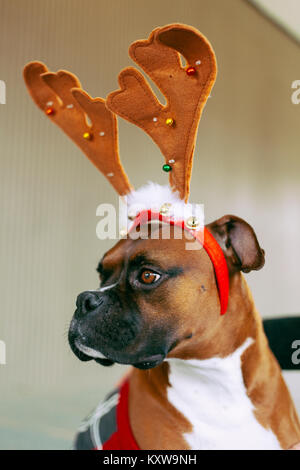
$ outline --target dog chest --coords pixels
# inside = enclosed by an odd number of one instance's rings
[[[183,414],[192,425],[193,429],[191,433],[186,433],[184,437],[191,449],[281,449],[280,444],[271,429],[265,429],[255,418],[253,405],[247,394],[243,379],[241,367],[241,356],[247,347],[254,341],[249,337],[233,354],[224,358],[214,358],[203,360],[195,360],[167,359],[170,367],[169,378],[168,399],[173,406]]]

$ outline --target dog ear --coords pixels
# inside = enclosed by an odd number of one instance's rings
[[[264,251],[259,244],[255,233],[251,226],[244,220],[232,215],[226,215],[206,226],[218,242],[226,258],[229,271],[231,273],[238,271],[242,271],[246,273],[250,272],[252,270],[258,270],[263,267],[265,260]]]

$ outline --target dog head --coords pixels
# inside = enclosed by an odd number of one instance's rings
[[[170,239],[163,239],[163,227],[158,225],[156,238],[145,237],[122,239],[104,255],[98,266],[101,283],[99,290],[81,292],[77,299],[75,312],[69,330],[69,342],[74,353],[82,360],[94,359],[101,364],[110,365],[115,362],[132,365],[142,369],[152,368],[161,363],[167,355],[176,355],[177,350],[181,353],[195,334],[201,339],[214,325],[220,317],[220,308],[218,292],[213,265],[205,249],[186,250],[186,238],[178,236],[179,228],[173,227]],[[229,275],[232,276],[241,271],[246,272],[263,267],[264,261],[264,252],[260,247],[253,229],[245,221],[234,216],[224,216],[207,227],[222,248],[228,267]],[[149,231],[149,227],[141,227],[141,233]]]

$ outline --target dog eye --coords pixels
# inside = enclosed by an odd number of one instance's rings
[[[143,270],[140,275],[139,277],[140,282],[144,283],[145,284],[152,284],[159,280],[161,276],[157,273],[154,272],[150,270]]]

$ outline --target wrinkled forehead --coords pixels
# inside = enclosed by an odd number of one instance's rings
[[[103,256],[101,263],[104,269],[112,269],[120,266],[125,267],[131,264],[150,264],[159,266],[163,269],[168,268],[172,265],[189,265],[191,266],[199,262],[199,257],[205,256],[205,250],[202,249],[202,245],[191,235],[180,227],[172,226],[165,224],[157,223],[143,226],[139,229],[130,237],[121,240],[110,250]],[[187,245],[195,245],[195,249],[187,249]]]

